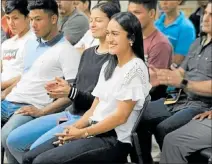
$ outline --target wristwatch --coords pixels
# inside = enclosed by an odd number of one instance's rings
[[[188,81],[189,80],[183,79],[181,82],[180,87],[181,89],[185,89],[187,87]]]

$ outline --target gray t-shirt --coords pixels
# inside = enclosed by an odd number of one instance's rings
[[[181,65],[181,66],[185,71],[185,78],[192,81],[204,81],[211,80],[212,78],[212,58],[211,53],[212,45],[212,41],[206,45],[204,47],[202,44],[202,39],[204,38],[198,38],[192,45],[189,52],[188,56],[185,59]],[[193,93],[191,92],[187,92],[188,98],[190,98],[193,100],[199,100],[203,102],[210,103],[212,102],[212,97],[201,96]]]
[[[68,40],[69,40],[72,45],[74,45],[82,38],[89,28],[89,22],[87,16],[86,16],[81,12],[76,9],[75,9],[71,15],[69,16],[63,17],[59,17],[58,24],[59,30],[64,32],[64,34]]]

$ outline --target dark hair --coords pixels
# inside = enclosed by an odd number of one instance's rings
[[[121,27],[128,33],[127,35],[128,39],[132,40],[133,43],[132,48],[133,51],[136,56],[144,61],[144,54],[143,43],[142,30],[141,25],[138,19],[132,13],[128,12],[123,12],[116,14],[111,18],[118,22]],[[111,55],[109,62],[107,66],[104,71],[105,71],[105,78],[106,80],[110,79],[118,63],[118,60],[116,55]]]
[[[120,12],[120,9],[115,5],[113,5],[115,4],[110,2],[106,2],[104,3],[100,3],[93,7],[92,10],[95,9],[99,9],[106,14],[109,19],[111,19],[111,17],[115,14]]]
[[[5,9],[5,13],[8,14],[9,14],[15,10],[17,10],[22,14],[25,16],[26,16],[30,13],[29,12],[27,8],[28,2],[27,0],[7,0],[6,2]]]
[[[28,9],[30,10],[39,9],[43,9],[45,12],[50,13],[54,15],[55,13],[58,17],[58,5],[55,0],[29,0],[29,2]]]
[[[154,9],[156,12],[157,6],[157,0],[130,0],[127,2],[132,3],[139,4],[143,5],[146,9],[150,10]]]
[[[83,3],[84,3],[88,2],[88,8],[90,12],[91,6],[91,0],[79,0]]]
[[[120,10],[121,10],[121,6],[119,0],[105,0],[107,1],[115,4],[119,9]],[[104,0],[98,0],[97,4],[101,3],[103,2],[100,2]]]

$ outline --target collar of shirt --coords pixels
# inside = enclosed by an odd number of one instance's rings
[[[205,47],[211,43],[212,43],[212,39],[208,40],[207,39],[207,35],[203,35],[202,37],[201,35],[200,41],[200,45],[202,45],[202,47]]]
[[[37,40],[39,44],[39,46],[53,46],[61,40],[64,36],[63,32],[60,32],[59,34],[55,36],[52,40],[47,41],[43,41],[43,39],[39,38],[37,38]]]
[[[167,27],[175,25],[180,25],[181,21],[185,18],[185,15],[184,14],[181,10],[180,13],[174,22],[173,22],[167,26]],[[164,23],[166,16],[166,15],[164,12],[160,17],[157,22],[161,25],[165,26],[164,25]]]

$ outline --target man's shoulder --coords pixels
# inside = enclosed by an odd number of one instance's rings
[[[66,38],[62,38],[57,44],[56,42],[56,45],[50,48],[52,50],[50,51],[56,52],[56,51],[60,53],[58,54],[68,53],[72,54],[76,54],[79,55],[79,53],[76,48],[73,48],[75,47],[71,44],[70,43]]]
[[[162,33],[158,30],[156,28],[155,36],[154,34],[154,39],[152,40],[153,44],[153,46],[158,45],[156,46],[163,45],[167,45],[171,47],[171,45],[167,37]]]
[[[179,24],[180,27],[183,28],[187,29],[188,30],[195,30],[193,23],[186,17],[182,17],[181,22]]]
[[[87,16],[80,11],[79,12],[76,8],[74,12],[71,16],[70,15],[67,21],[67,23],[70,23],[74,21],[80,22],[85,20],[88,21],[88,20]]]

